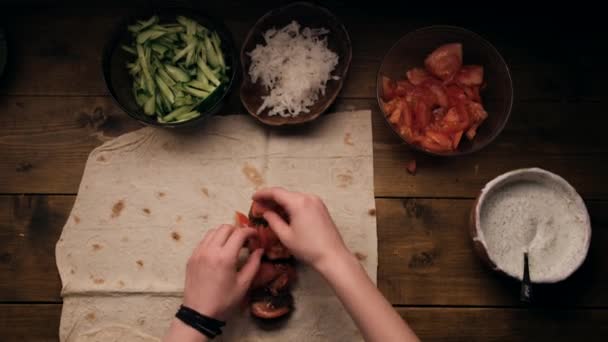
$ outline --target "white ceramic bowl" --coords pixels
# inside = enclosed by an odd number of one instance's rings
[[[537,168],[530,168],[511,171],[499,176],[485,185],[477,199],[471,213],[471,224],[470,229],[474,247],[483,261],[495,270],[517,279],[521,280],[523,275],[523,253],[528,250],[531,281],[535,283],[553,283],[567,279],[585,260],[588,251],[591,237],[591,228],[589,215],[582,198],[568,182],[556,174]]]

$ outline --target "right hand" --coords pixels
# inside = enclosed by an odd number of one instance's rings
[[[325,264],[343,256],[350,254],[339,233],[326,207],[320,198],[314,195],[296,192],[291,192],[279,187],[273,187],[257,191],[253,196],[253,201],[268,202],[273,202],[282,207],[289,219],[289,224],[274,211],[265,211],[264,218],[283,244],[288,248],[295,257],[318,270]]]

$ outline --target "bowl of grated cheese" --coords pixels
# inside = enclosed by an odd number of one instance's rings
[[[322,7],[304,2],[296,2],[269,12],[259,19],[249,32],[242,47],[240,56],[243,73],[243,79],[240,90],[241,101],[248,112],[262,123],[273,126],[290,125],[312,121],[323,113],[334,101],[341,89],[352,58],[352,49],[349,35],[346,29],[330,11]]]

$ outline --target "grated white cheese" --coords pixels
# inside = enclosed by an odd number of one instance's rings
[[[302,30],[296,21],[292,21],[290,24],[280,29],[270,29],[264,33],[265,46],[258,44],[255,49],[248,53],[251,58],[251,65],[249,69],[249,75],[254,83],[260,80],[262,84],[269,91],[269,95],[263,97],[263,104],[256,113],[260,114],[264,109],[269,108],[268,116],[279,115],[285,117],[294,117],[300,114],[309,112],[309,107],[313,105],[320,95],[325,95],[326,83],[330,80],[336,80],[340,77],[330,75],[338,63],[338,55],[327,48],[327,39],[321,37],[330,31],[324,28],[311,29],[305,26]]]

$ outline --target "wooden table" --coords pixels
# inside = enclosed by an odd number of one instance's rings
[[[608,254],[603,249],[608,243],[608,175],[604,80],[598,71],[605,59],[593,42],[593,32],[579,26],[580,31],[560,31],[560,17],[550,27],[531,16],[489,19],[454,11],[437,12],[432,6],[417,10],[395,10],[387,5],[355,8],[347,2],[332,2],[328,4],[349,28],[353,44],[353,61],[345,87],[331,110],[372,109],[373,117],[375,185],[379,242],[378,287],[424,340],[499,340],[566,339],[608,340]],[[127,4],[112,0],[97,8],[17,8],[0,10],[10,43],[9,68],[0,83],[0,341],[56,341],[61,308],[60,281],[55,264],[54,247],[74,201],[87,156],[92,149],[110,138],[141,127],[119,109],[109,96],[101,75],[101,51],[110,31],[122,17],[149,3],[143,0]],[[452,159],[432,158],[409,151],[386,127],[375,100],[375,78],[382,56],[399,37],[417,27],[438,23],[456,24],[472,29],[494,43],[510,65],[514,82],[516,98],[511,120],[499,138],[487,148],[471,156]],[[467,216],[478,190],[492,178],[510,169],[539,166],[562,175],[578,189],[587,203],[593,221],[593,239],[587,263],[576,274],[561,284],[537,288],[538,303],[530,308],[518,303],[518,284],[486,269],[473,253],[467,230]],[[259,16],[277,4],[229,3],[196,1],[195,5],[226,21],[239,47],[248,29]],[[235,92],[223,113],[244,112]],[[414,157],[418,162],[418,173],[413,177],[405,171],[406,162]]]

